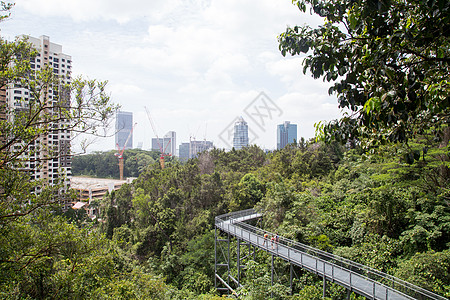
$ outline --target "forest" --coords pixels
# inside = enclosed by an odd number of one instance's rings
[[[448,169],[443,162],[448,158],[449,149],[423,135],[410,144],[411,149],[420,154],[411,161],[408,155],[410,150],[401,145],[390,146],[373,153],[357,148],[352,149],[337,143],[327,144],[302,140],[281,150],[267,153],[255,146],[236,151],[213,150],[202,154],[184,164],[172,160],[163,171],[157,162],[148,165],[135,181],[94,204],[101,208],[103,221],[93,223],[88,219],[72,219],[71,225],[84,230],[93,230],[103,239],[104,251],[117,260],[109,269],[110,276],[96,274],[94,270],[82,270],[90,265],[80,262],[73,266],[73,276],[93,276],[99,280],[91,289],[103,297],[138,298],[142,295],[157,295],[162,299],[204,298],[213,299],[219,296],[214,288],[214,216],[224,213],[254,207],[265,214],[258,226],[284,236],[369,266],[413,283],[446,297],[450,297],[450,253],[449,249],[450,221],[449,204],[450,197]],[[322,278],[298,269],[293,296],[289,296],[287,264],[277,261],[280,277],[274,287],[270,286],[269,255],[258,251],[258,257],[251,266],[259,276],[244,277],[244,288],[240,291],[242,299],[265,299],[274,293],[276,299],[322,299]],[[345,298],[345,289],[332,284],[328,291],[330,300]],[[87,293],[86,286],[75,293]],[[147,283],[140,282],[145,274]]]

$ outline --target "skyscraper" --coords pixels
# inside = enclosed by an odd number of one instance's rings
[[[235,122],[234,128],[233,147],[237,150],[244,148],[244,147],[248,146],[249,142],[248,133],[248,125],[246,121],[241,117]]]
[[[119,111],[116,113],[115,134],[115,142],[117,146],[121,149],[125,148],[126,149],[133,149],[133,138],[132,134],[133,122],[133,116],[132,112]],[[128,138],[128,141],[126,145],[125,144]]]
[[[283,148],[288,144],[294,143],[297,139],[297,126],[296,124],[292,124],[288,121],[285,121],[284,124],[281,124],[277,126],[277,149],[279,150]]]
[[[27,145],[30,157],[24,164],[24,169],[28,170],[30,175],[31,180],[38,180],[43,179],[47,184],[52,185],[61,179],[62,175],[66,175],[64,182],[67,187],[70,183],[71,171],[71,133],[69,129],[70,125],[70,121],[62,117],[47,124],[50,129],[47,134],[42,134],[35,140],[31,144]],[[30,66],[33,71],[37,71],[45,67],[50,67],[55,75],[58,75],[60,81],[58,86],[52,85],[41,89],[43,95],[41,99],[50,106],[62,104],[70,102],[70,96],[62,85],[71,83],[71,69],[72,65],[71,56],[62,53],[62,46],[51,42],[48,36],[42,36],[38,38],[25,36],[30,44],[34,47],[37,52],[36,57],[30,60]],[[0,113],[0,118],[4,119],[9,118],[14,119],[16,115],[27,111],[31,105],[31,101],[36,101],[35,96],[25,87],[18,82],[14,82],[9,85],[6,91],[0,91],[0,105],[11,109],[8,115],[4,112]],[[53,115],[59,113],[52,110],[48,109],[44,112]],[[34,192],[39,193],[41,188],[38,186]],[[17,144],[14,148],[21,149]]]
[[[169,154],[172,156],[176,156],[176,132],[174,131],[170,131],[165,134],[163,138],[152,138],[152,145],[151,150],[164,152],[165,154]]]
[[[170,131],[166,133],[163,138],[164,140],[164,148],[166,153],[171,155],[172,156],[176,156],[176,132],[174,131]]]

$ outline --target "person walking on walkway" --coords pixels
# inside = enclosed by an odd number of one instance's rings
[[[275,246],[278,250],[279,237],[278,233],[277,232],[274,238]]]
[[[264,231],[264,237],[263,246],[266,246],[264,245],[268,246],[268,240],[267,242],[268,236],[268,235],[266,231]]]

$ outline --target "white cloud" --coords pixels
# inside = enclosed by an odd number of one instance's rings
[[[174,10],[179,5],[177,1],[151,0],[153,1],[130,0],[125,2],[120,0],[66,0],[62,1],[58,0],[22,0],[16,4],[27,10],[32,11],[36,14],[47,17],[63,16],[67,16],[78,22],[97,20],[113,20],[119,23],[125,23],[137,17],[147,16],[159,19],[166,14]]]

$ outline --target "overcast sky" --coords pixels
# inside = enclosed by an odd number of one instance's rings
[[[300,12],[289,0],[188,0],[184,1],[144,0],[17,0],[10,19],[0,24],[2,37],[12,40],[16,35],[25,34],[37,37],[44,35],[50,36],[50,41],[62,45],[64,53],[72,56],[74,76],[81,74],[89,78],[109,81],[108,89],[114,102],[122,105],[122,110],[133,112],[135,121],[134,146],[142,141],[144,150],[150,148],[153,132],[143,106],[150,110],[159,136],[163,136],[167,131],[177,131],[177,145],[190,139],[213,141],[217,147],[228,148],[232,143],[229,129],[235,119],[241,115],[249,124],[252,142],[266,149],[276,149],[276,125],[288,121],[298,124],[298,137],[310,138],[314,136],[314,123],[321,120],[331,120],[340,116],[336,98],[327,94],[329,84],[302,74],[301,57],[283,57],[278,50],[277,36],[289,25],[320,24],[322,20]],[[114,138],[96,139],[89,151],[115,149]]]

